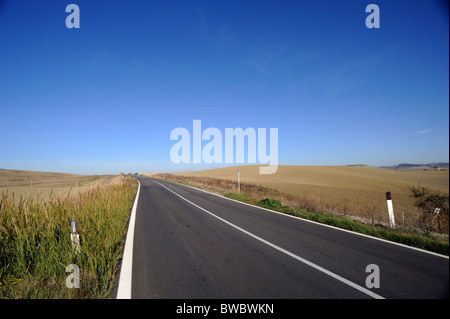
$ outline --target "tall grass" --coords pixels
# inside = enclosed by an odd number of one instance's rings
[[[136,192],[136,181],[124,179],[122,183],[92,189],[76,196],[58,197],[52,193],[47,199],[21,198],[17,201],[12,194],[2,193],[0,199],[0,298],[106,298],[110,297],[114,279],[121,256],[123,241],[131,205]],[[65,287],[68,274],[64,271],[69,264],[76,264],[80,270],[80,287],[71,289]],[[77,221],[81,245],[79,251],[73,248],[70,236],[69,218]]]

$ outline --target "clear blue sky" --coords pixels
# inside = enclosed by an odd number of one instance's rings
[[[301,165],[332,165],[365,164],[376,166],[403,163],[449,162],[449,18],[447,1],[409,0],[288,1],[284,0],[182,1],[0,0],[0,168],[96,174],[128,172],[164,172],[217,167],[212,165],[172,164],[169,151],[176,142],[169,139],[172,129],[183,127],[192,132],[193,119],[202,120],[202,128],[214,127],[224,132],[225,128],[278,128],[278,164]],[[67,29],[65,7],[72,2],[80,7],[80,29]],[[367,29],[365,5],[376,3],[380,9],[380,29]]]

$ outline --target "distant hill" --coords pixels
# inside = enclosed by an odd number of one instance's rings
[[[380,168],[384,168],[398,170],[429,170],[433,167],[438,167],[441,169],[448,169],[449,167],[449,163],[441,162],[436,162],[438,163],[418,164],[404,163],[396,165],[390,166],[380,166]]]

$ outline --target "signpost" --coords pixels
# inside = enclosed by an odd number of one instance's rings
[[[386,197],[388,209],[389,217],[390,227],[394,229],[395,229],[395,221],[393,209],[391,194],[390,192],[386,192]]]

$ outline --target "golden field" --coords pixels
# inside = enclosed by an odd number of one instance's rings
[[[185,177],[187,182],[220,189],[224,191],[237,192],[237,169],[240,168],[240,179],[242,192],[245,193],[245,185],[250,184],[265,188],[276,190],[282,194],[277,195],[283,203],[298,207],[310,205],[317,210],[370,219],[374,222],[384,223],[388,221],[388,217],[385,193],[391,191],[395,217],[398,224],[412,222],[416,214],[412,199],[410,196],[409,187],[418,185],[425,186],[445,194],[449,194],[449,170],[440,171],[406,170],[396,170],[366,166],[279,166],[277,173],[270,175],[259,174],[259,166],[255,165],[248,166],[237,166],[194,172],[190,172],[171,174],[178,178]],[[231,185],[220,187],[219,182],[213,182],[214,179],[232,181]],[[260,197],[266,195],[261,192]]]
[[[105,186],[117,182],[119,176],[99,176],[61,173],[46,172],[15,170],[8,170],[2,169],[0,172],[0,194],[7,192],[10,197],[14,196],[15,200],[21,198],[48,199],[51,193],[56,196],[65,196],[69,195],[74,196],[98,186]]]

